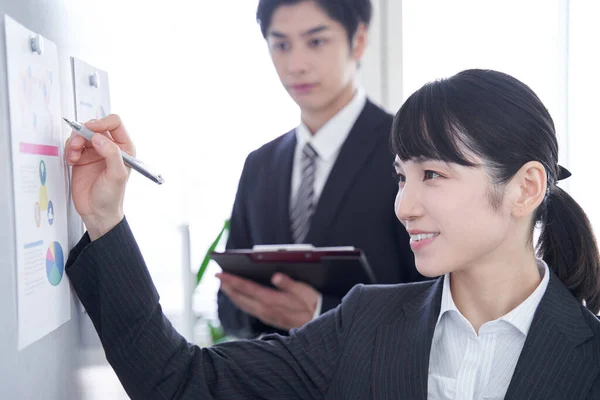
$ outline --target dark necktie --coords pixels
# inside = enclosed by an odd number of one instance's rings
[[[303,149],[301,159],[301,183],[295,201],[294,205],[291,211],[291,228],[292,238],[295,243],[300,243],[305,239],[310,227],[311,218],[314,211],[314,183],[316,168],[316,159],[318,155],[314,148],[308,142]]]

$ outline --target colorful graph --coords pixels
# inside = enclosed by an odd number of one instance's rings
[[[58,242],[52,242],[47,251],[46,258],[46,270],[48,279],[51,285],[56,286],[61,282],[63,276],[64,270],[64,256],[62,248]]]

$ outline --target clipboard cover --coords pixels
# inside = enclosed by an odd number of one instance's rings
[[[376,283],[375,277],[363,252],[358,249],[349,251],[327,250],[321,251],[317,248],[311,251],[271,251],[231,250],[224,252],[211,252],[211,258],[216,261],[225,272],[249,279],[265,286],[274,287],[270,282],[273,274],[279,272],[286,274],[291,278],[308,284],[323,294],[342,297],[356,284],[361,283],[369,284]]]

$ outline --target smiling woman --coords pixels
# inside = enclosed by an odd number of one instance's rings
[[[538,252],[578,300],[585,303],[595,313],[600,312],[600,277],[598,249],[586,215],[572,198],[555,184],[569,173],[558,165],[558,145],[552,119],[538,97],[524,84],[505,74],[483,70],[466,70],[451,78],[427,84],[408,99],[395,118],[392,140],[399,179],[399,190],[396,202],[396,213],[410,234],[418,270],[426,276],[435,276],[455,272],[453,283],[458,285],[459,275],[472,284],[481,279],[488,282],[496,281],[492,293],[506,293],[522,285],[524,295],[530,293],[528,289],[540,280],[533,254],[533,228],[540,222],[542,229]],[[423,241],[425,233],[434,233]],[[526,275],[532,279],[528,285]],[[507,286],[497,284],[502,280]]]
[[[346,295],[339,306],[285,336],[268,334],[260,340],[236,341],[202,349],[183,340],[162,312],[157,294],[125,218],[107,230],[101,220],[115,221],[121,216],[122,196],[125,189],[124,169],[117,145],[96,134],[104,143],[93,140],[94,151],[107,160],[103,168],[91,168],[73,161],[73,174],[87,179],[74,179],[72,187],[76,210],[91,208],[85,222],[93,236],[84,236],[71,253],[65,270],[100,334],[107,357],[132,398],[227,399],[268,398],[313,399],[377,398],[544,399],[600,399],[600,322],[592,311],[598,312],[600,291],[598,248],[584,212],[556,183],[568,174],[558,166],[558,148],[552,120],[537,96],[525,84],[505,74],[487,70],[467,70],[445,80],[430,83],[411,95],[396,116],[392,135],[399,181],[396,212],[413,236],[413,241],[430,241],[414,249],[418,270],[429,275],[445,274],[437,280],[403,285],[357,285]],[[540,222],[542,231],[537,258],[533,246],[533,226]],[[97,121],[96,129],[113,131],[109,119]],[[66,144],[65,155],[79,150],[77,142]],[[97,204],[112,204],[110,215]]]

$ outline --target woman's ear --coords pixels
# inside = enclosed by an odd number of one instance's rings
[[[512,208],[512,214],[516,217],[523,217],[532,214],[542,202],[546,196],[547,184],[547,177],[545,168],[540,162],[534,161],[530,161],[522,166],[512,179],[511,184],[513,188],[515,196]]]

